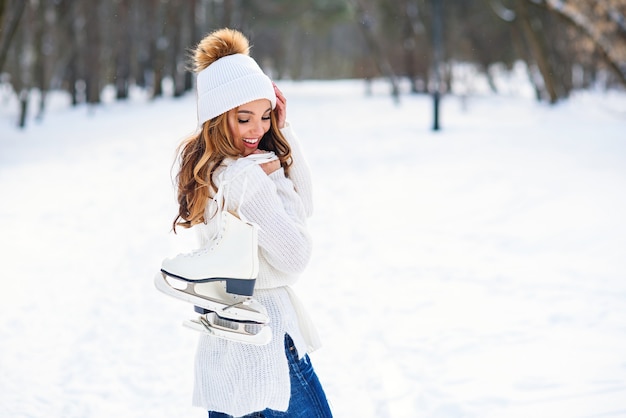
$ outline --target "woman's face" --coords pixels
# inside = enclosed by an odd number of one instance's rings
[[[236,146],[240,151],[241,155],[245,157],[255,152],[262,137],[270,129],[270,120],[271,104],[268,99],[259,99],[240,106],[228,112],[228,124]]]

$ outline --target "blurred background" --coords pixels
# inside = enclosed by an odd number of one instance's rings
[[[308,79],[383,78],[388,81],[391,94],[398,96],[399,80],[408,81],[410,91],[417,94],[448,91],[455,75],[455,63],[470,64],[477,74],[485,76],[493,90],[498,90],[491,77],[494,68],[509,70],[515,62],[524,62],[538,100],[554,103],[566,97],[574,90],[595,86],[606,88],[626,85],[626,0],[201,0],[123,0],[103,1],[47,0],[0,0],[0,79],[3,95],[14,94],[19,96],[20,115],[17,126],[25,126],[27,109],[37,108],[37,117],[42,117],[46,109],[46,92],[53,90],[68,91],[73,105],[100,103],[104,86],[113,86],[116,100],[128,99],[130,87],[139,87],[153,97],[169,94],[179,96],[192,89],[192,76],[187,70],[190,49],[209,31],[223,27],[239,28],[251,39],[253,56],[274,79]]]

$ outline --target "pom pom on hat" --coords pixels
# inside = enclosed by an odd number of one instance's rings
[[[197,94],[198,124],[200,125],[209,120],[241,105],[260,99],[268,99],[273,110],[276,105],[276,97],[271,80],[263,72],[255,60],[248,55],[249,48],[247,39],[239,32],[231,29],[222,29],[208,35],[199,43],[195,53],[195,69],[198,73],[196,86]]]

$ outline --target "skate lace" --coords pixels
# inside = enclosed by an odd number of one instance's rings
[[[225,231],[226,226],[222,214],[222,212],[228,208],[229,195],[230,191],[230,184],[237,178],[247,172],[250,168],[276,158],[275,154],[272,151],[268,156],[258,157],[259,154],[252,154],[252,156],[246,157],[252,163],[245,167],[239,172],[229,179],[224,179],[224,172],[220,173],[219,180],[220,185],[212,201],[214,209],[214,216],[220,216],[220,225],[217,232],[209,239],[211,245],[194,251],[194,253],[197,251],[199,255],[211,250],[219,243]],[[243,182],[241,195],[234,215],[244,222],[252,224],[241,211],[248,185],[248,178],[246,175]],[[192,252],[189,256],[194,256]],[[207,215],[206,219],[211,218]],[[250,157],[255,156],[255,158]]]
[[[204,247],[195,249],[188,253],[182,254],[180,255],[187,258],[192,258],[202,256],[209,252],[214,250],[219,244],[223,237],[225,233],[226,227],[226,223],[223,219],[219,222],[221,223],[220,228],[215,234],[209,241],[209,245]]]

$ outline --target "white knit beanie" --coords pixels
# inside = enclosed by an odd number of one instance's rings
[[[273,110],[276,105],[276,97],[272,83],[269,77],[265,75],[254,59],[247,55],[241,54],[233,54],[220,58],[198,73],[197,78],[197,102],[198,124],[200,126],[207,121],[241,105],[260,99],[268,99]]]

